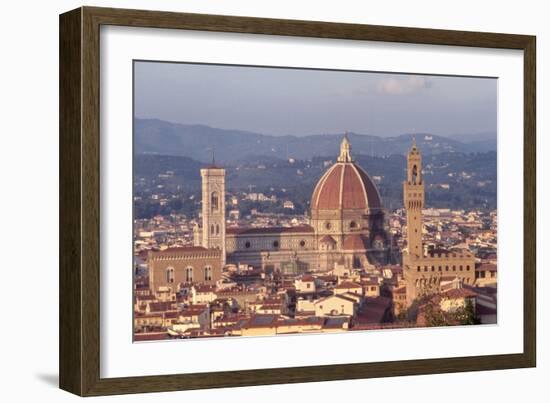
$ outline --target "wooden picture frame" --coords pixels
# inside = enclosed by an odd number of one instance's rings
[[[84,396],[290,383],[486,370],[532,367],[536,365],[536,289],[535,285],[536,259],[536,152],[535,144],[536,82],[536,42],[534,36],[320,22],[288,20],[83,7],[60,15],[60,337],[60,388]],[[99,271],[100,220],[99,73],[99,37],[101,25],[111,25],[326,38],[523,50],[524,64],[524,290],[524,348],[522,354],[513,354],[301,367],[116,378],[100,378],[100,326],[99,303],[100,284]]]

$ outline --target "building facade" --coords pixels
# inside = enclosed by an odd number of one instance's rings
[[[160,251],[148,251],[149,288],[156,296],[166,293],[173,294],[179,292],[182,285],[198,283],[214,284],[221,279],[222,261],[222,253],[220,249],[207,249],[203,247],[181,247],[177,248],[170,248]]]

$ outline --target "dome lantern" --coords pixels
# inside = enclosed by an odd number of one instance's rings
[[[353,160],[351,156],[351,146],[348,139],[348,133],[346,132],[340,146],[340,154],[337,160],[339,162],[353,162]]]

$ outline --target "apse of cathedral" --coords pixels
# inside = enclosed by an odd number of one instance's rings
[[[218,167],[205,168],[201,170],[202,181],[203,221],[201,228],[195,230],[196,244],[207,248],[217,247],[223,251],[226,263],[245,264],[263,269],[297,274],[307,271],[319,272],[332,270],[338,265],[348,268],[366,268],[371,265],[387,264],[391,261],[390,242],[386,229],[385,215],[379,191],[367,172],[354,161],[347,133],[342,140],[337,161],[322,176],[314,188],[310,204],[311,210],[309,224],[295,227],[225,228],[225,209],[221,205],[225,192],[225,170]]]

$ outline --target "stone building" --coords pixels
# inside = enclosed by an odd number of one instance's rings
[[[403,186],[404,205],[407,217],[407,247],[403,252],[403,259],[404,277],[406,285],[406,299],[408,307],[417,298],[425,294],[440,291],[440,283],[446,278],[457,278],[464,284],[473,285],[475,280],[475,259],[473,254],[467,250],[455,251],[436,249],[426,252],[423,247],[422,234],[423,225],[422,210],[424,206],[424,184],[422,172],[422,156],[415,143],[407,155],[407,178]]]
[[[208,248],[220,248],[227,263],[244,264],[262,268],[268,271],[279,271],[291,264],[306,271],[328,271],[333,269],[336,262],[343,261],[346,266],[352,268],[364,267],[370,263],[386,264],[390,256],[389,249],[390,244],[385,228],[385,215],[377,187],[369,176],[352,158],[350,144],[346,134],[341,144],[338,161],[328,169],[318,182],[312,195],[310,224],[295,227],[235,228],[225,228],[222,223],[225,222],[225,210],[222,203],[225,192],[225,170],[216,167],[201,169],[203,207],[202,226],[195,229],[195,244]]]
[[[209,249],[202,247],[180,247],[176,248],[170,248],[160,251],[149,251],[148,256],[149,282],[149,286],[151,290],[155,295],[166,293],[172,294],[180,291],[181,285],[199,283],[208,284],[214,284],[221,279],[221,271],[222,253],[221,249]]]

